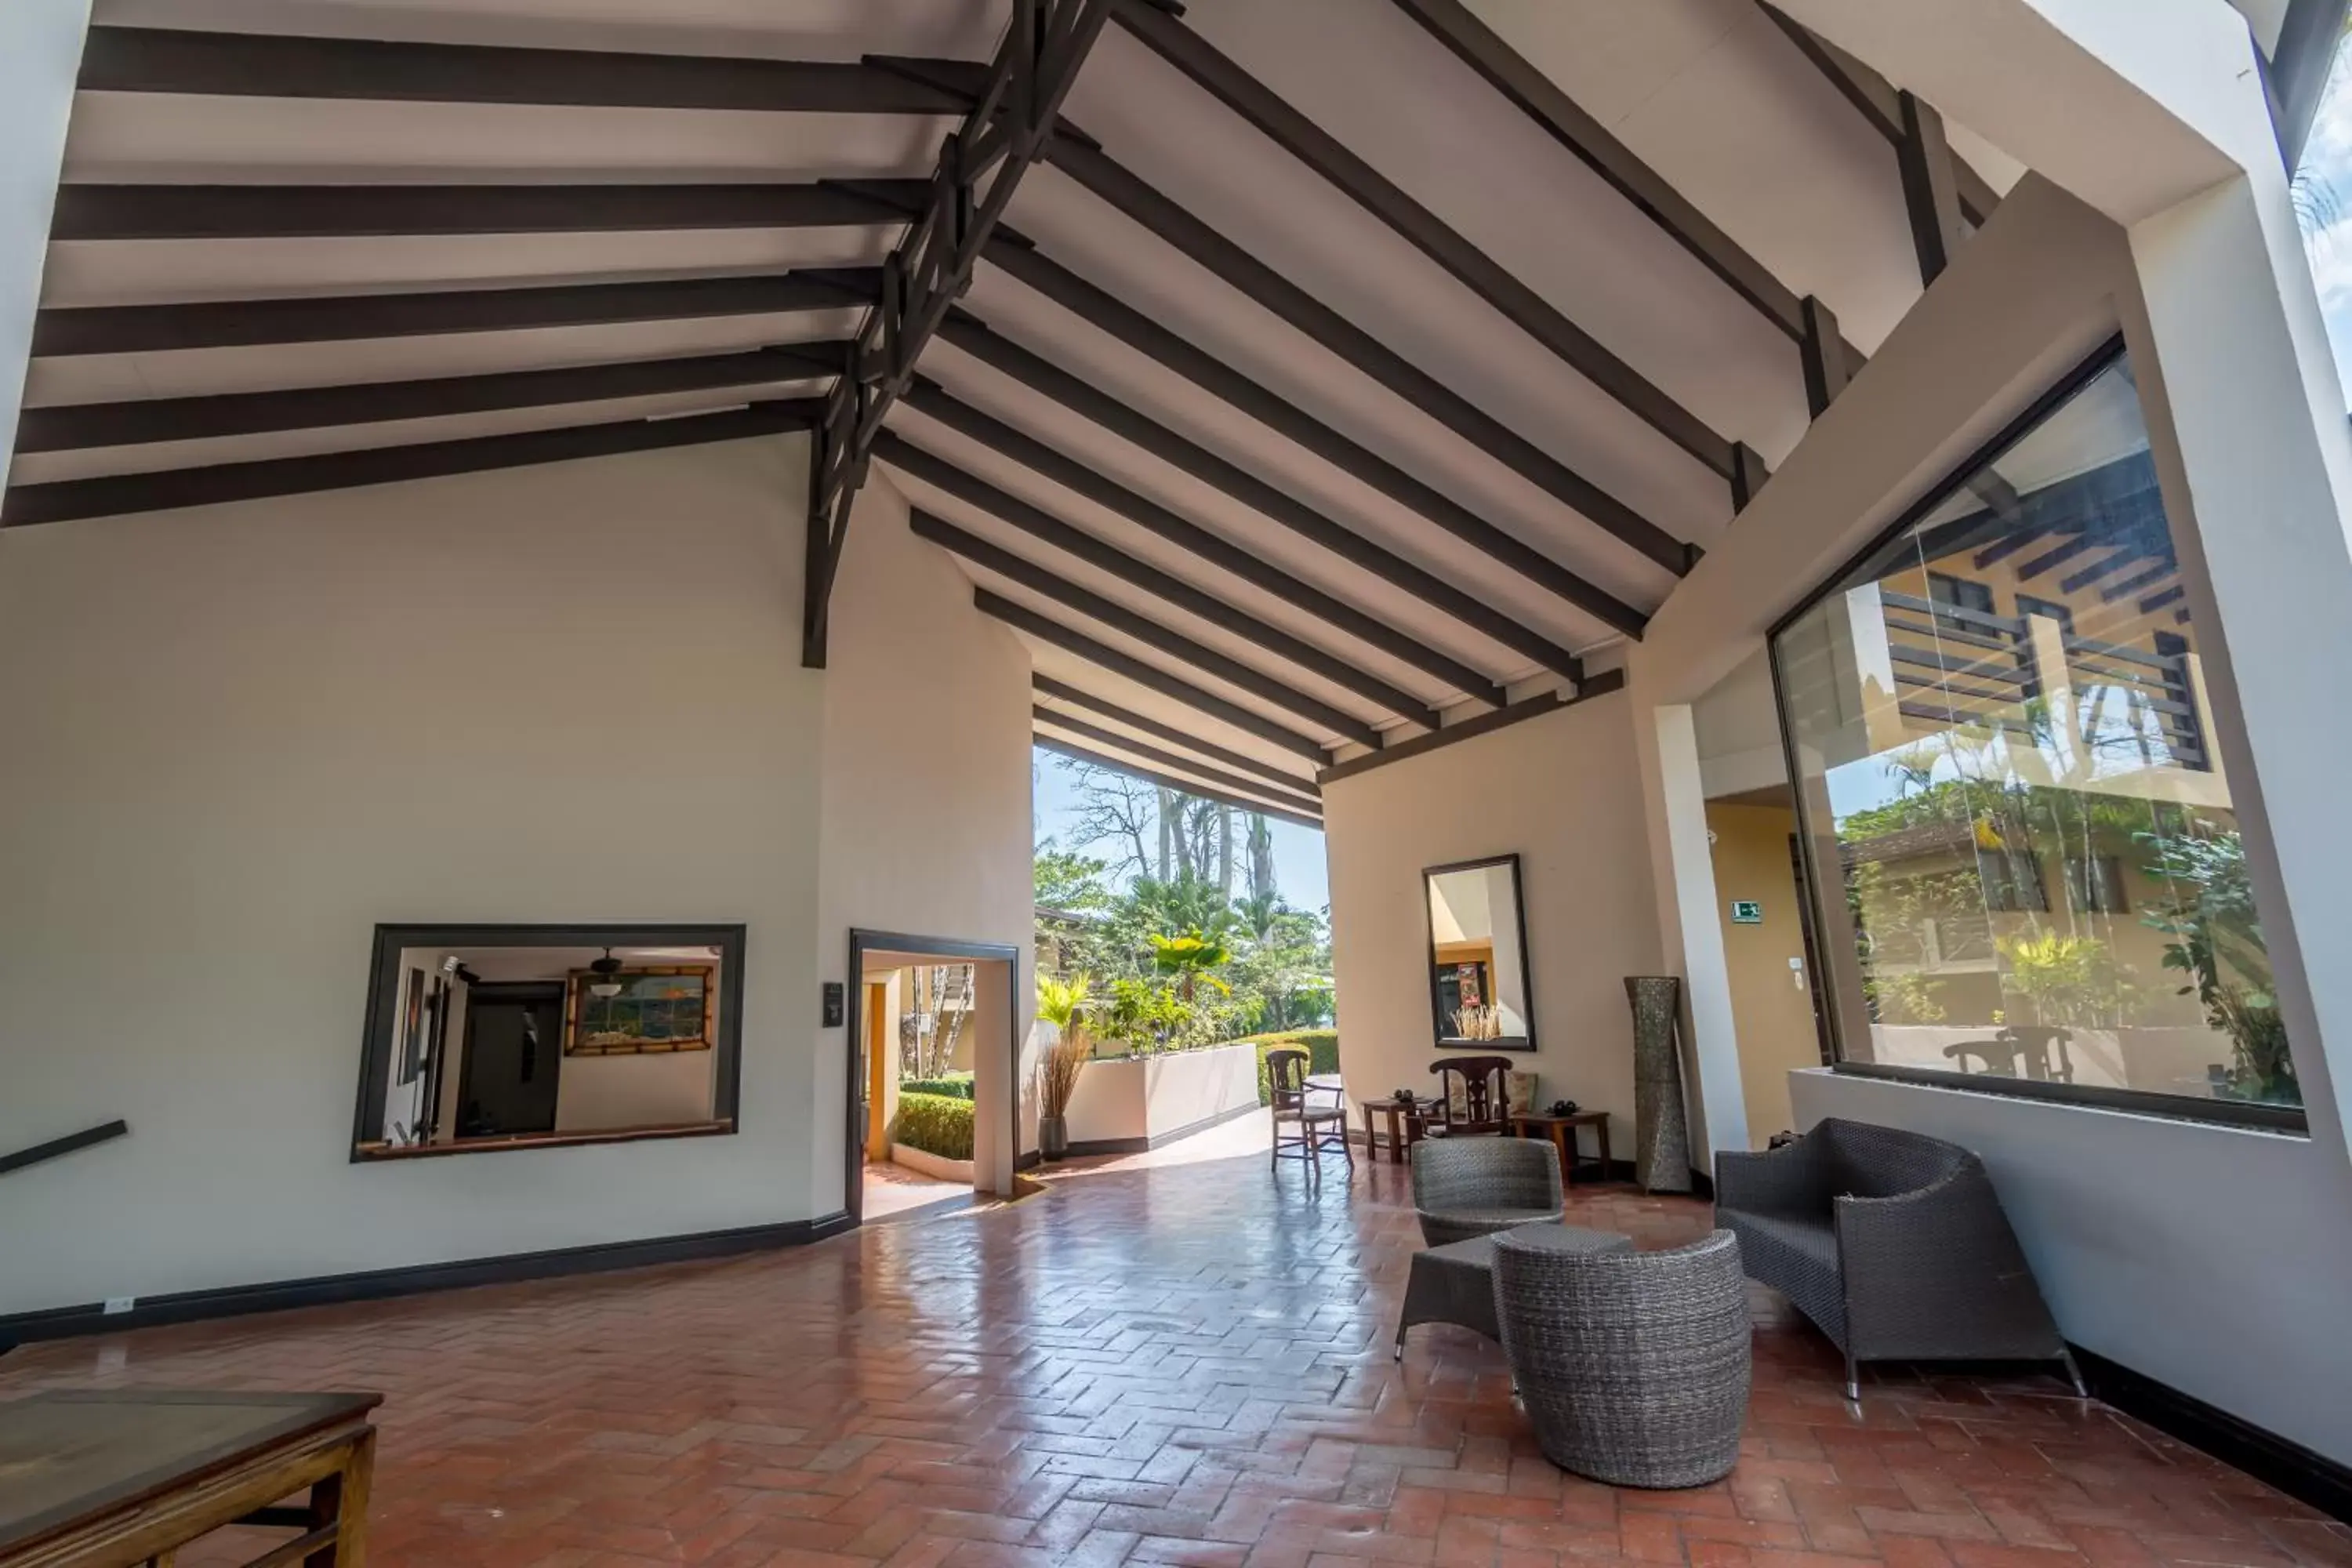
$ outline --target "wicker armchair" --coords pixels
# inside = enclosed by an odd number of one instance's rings
[[[1504,1349],[1542,1453],[1560,1468],[1614,1486],[1689,1489],[1727,1475],[1738,1460],[1752,1380],[1752,1333],[1738,1239],[1721,1229],[1701,1243],[1669,1252],[1594,1251],[1549,1246],[1542,1233],[1499,1236],[1494,1240],[1496,1303]]]
[[[1433,1247],[1539,1221],[1560,1221],[1564,1213],[1563,1185],[1558,1153],[1549,1142],[1513,1138],[1423,1142],[1412,1148],[1412,1176],[1415,1205],[1426,1245]]]
[[[2084,1385],[1979,1159],[1963,1147],[1906,1131],[1830,1118],[1791,1145],[1764,1153],[1717,1152],[1715,1174],[1717,1221],[1739,1236],[1748,1273],[1787,1295],[1845,1354],[1847,1397],[1859,1399],[1859,1363],[1885,1360],[2042,1360],[2061,1362],[2079,1394]]]

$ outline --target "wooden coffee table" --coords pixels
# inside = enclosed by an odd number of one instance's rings
[[[366,1418],[381,1394],[126,1391],[49,1391],[0,1405],[0,1568],[53,1568],[172,1563],[178,1549],[223,1526],[239,1523],[289,1530],[289,1538],[254,1559],[247,1568],[303,1563],[308,1568],[356,1568],[363,1562],[374,1428]],[[280,1500],[307,1489],[307,1500],[289,1505]]]
[[[1548,1136],[1559,1152],[1563,1181],[1572,1185],[1580,1163],[1597,1163],[1601,1182],[1612,1179],[1608,1111],[1601,1110],[1581,1110],[1570,1116],[1559,1117],[1543,1113],[1515,1113],[1510,1117],[1513,1131],[1519,1136]],[[1581,1162],[1578,1151],[1576,1131],[1586,1127],[1595,1130],[1598,1148],[1598,1162]]]

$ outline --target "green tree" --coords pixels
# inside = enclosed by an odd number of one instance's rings
[[[1034,860],[1034,901],[1040,907],[1072,912],[1095,912],[1108,909],[1115,897],[1104,879],[1108,868],[1108,862],[1061,847],[1050,837],[1035,847]]]

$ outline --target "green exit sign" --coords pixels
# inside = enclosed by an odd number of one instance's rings
[[[1735,924],[1760,924],[1763,919],[1761,902],[1757,900],[1734,900],[1731,905],[1731,919]]]

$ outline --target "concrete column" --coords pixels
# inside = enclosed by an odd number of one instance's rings
[[[1637,651],[1628,671],[1657,899],[1661,944],[1668,972],[1683,977],[1685,1024],[1685,1097],[1690,1114],[1693,1166],[1711,1174],[1715,1149],[1747,1150],[1748,1134],[1727,955],[1716,910],[1717,901],[1693,710],[1688,704],[1657,704],[1643,674]]]
[[[0,5],[0,488],[5,486],[15,441],[56,193],[90,0],[8,0]]]

